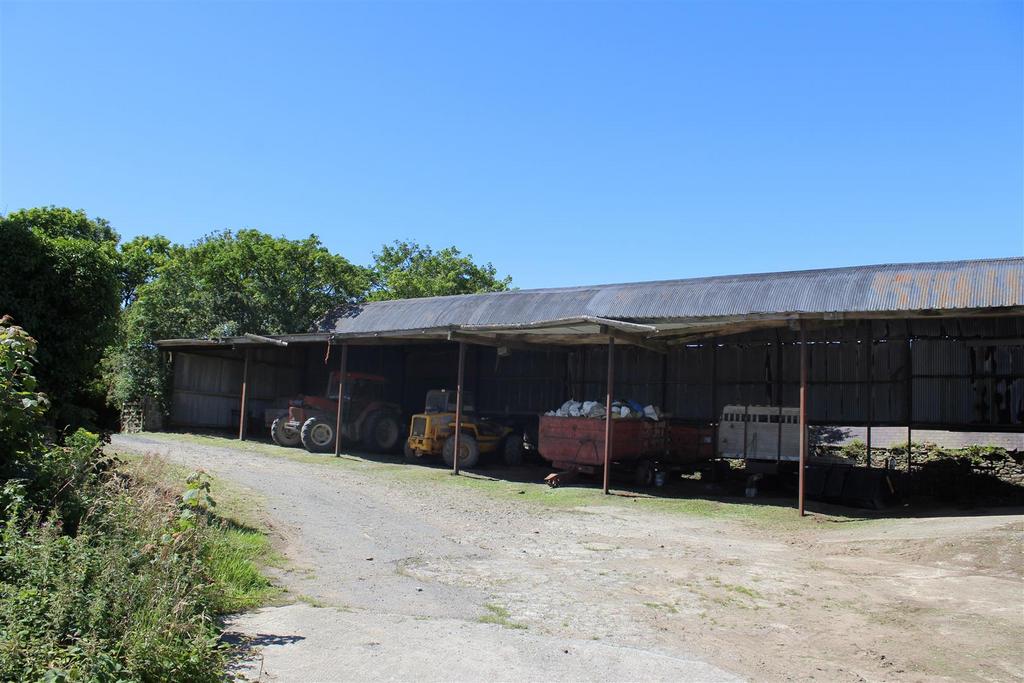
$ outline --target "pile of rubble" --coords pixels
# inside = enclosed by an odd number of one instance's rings
[[[546,412],[546,416],[598,418],[603,419],[606,413],[605,405],[597,401],[582,401],[568,400],[557,409]],[[662,411],[657,406],[651,405],[644,406],[635,401],[630,400],[626,401],[612,401],[612,419],[648,419],[657,421],[663,418]]]

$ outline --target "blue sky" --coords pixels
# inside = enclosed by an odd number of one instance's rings
[[[69,205],[109,219],[124,236],[157,232],[186,243],[214,229],[252,227],[294,238],[316,232],[331,249],[363,264],[383,241],[410,238],[438,246],[453,244],[509,274],[521,288],[891,262],[1020,255],[1024,252],[1024,20],[1019,2],[984,2],[370,3],[2,3],[0,59],[0,211],[45,204]]]

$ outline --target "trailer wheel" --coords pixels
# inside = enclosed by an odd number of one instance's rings
[[[368,416],[364,424],[364,432],[362,436],[363,446],[368,450],[379,452],[390,452],[396,448],[401,438],[401,427],[396,416],[388,412],[378,411]]]
[[[523,435],[515,432],[508,435],[505,439],[502,451],[504,464],[513,467],[520,466],[523,461]]]
[[[322,453],[331,451],[334,447],[335,433],[334,427],[327,422],[317,417],[310,417],[302,426],[300,433],[300,438],[303,446],[309,451],[315,453]]]
[[[460,437],[459,467],[467,469],[475,467],[479,460],[480,454],[479,445],[477,441],[472,435],[463,433]],[[445,442],[442,453],[444,461],[450,468],[454,465],[455,443],[454,435],[449,437]]]
[[[278,417],[272,423],[270,431],[273,441],[279,445],[285,447],[294,447],[300,445],[301,441],[301,436],[299,430],[287,425],[288,420],[287,417]]]
[[[713,462],[711,466],[711,481],[715,483],[724,483],[730,478],[731,468],[729,462],[720,459]]]
[[[637,486],[643,488],[649,487],[653,484],[654,476],[654,470],[653,463],[649,460],[644,459],[637,462],[633,476],[633,483]]]

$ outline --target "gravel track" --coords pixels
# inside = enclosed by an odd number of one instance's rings
[[[200,467],[258,493],[263,514],[289,566],[274,577],[296,601],[236,616],[228,630],[254,647],[238,669],[246,678],[276,681],[343,680],[742,680],[1022,680],[1024,663],[1016,645],[1024,624],[1024,582],[1021,575],[1024,528],[1020,514],[876,521],[784,527],[630,508],[628,503],[565,509],[501,499],[488,491],[415,476],[417,466],[353,458],[313,460],[273,446],[167,434],[115,435],[114,450],[150,453],[189,467]]]

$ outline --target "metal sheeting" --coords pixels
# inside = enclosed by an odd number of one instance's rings
[[[907,322],[847,323],[836,327],[808,332],[809,416],[817,424],[865,424],[871,402],[871,421],[877,425],[905,425],[908,420],[908,390],[910,386],[913,424],[976,428],[1003,428],[1024,426],[1024,343],[1010,335],[993,347],[979,331],[1009,335],[1022,323],[1018,320],[955,319],[940,325],[911,323],[913,375],[908,384]],[[659,404],[678,418],[715,421],[726,404],[778,405],[793,406],[798,402],[799,374],[799,348],[796,332],[783,330],[731,336],[672,349],[667,357],[637,348],[624,353],[616,364],[618,397]],[[600,401],[604,391],[604,348],[580,348],[571,355],[573,399]],[[868,338],[874,339],[869,372]],[[953,333],[956,337],[930,336]]]
[[[868,266],[611,285],[533,290],[376,302],[333,312],[315,325],[320,332],[371,335],[430,329],[528,325],[540,322],[593,317],[641,322],[678,321],[749,316],[844,313],[865,314],[1024,307],[1024,258],[986,260]]]
[[[243,362],[242,356],[230,357],[184,353],[176,353],[174,363],[174,382],[171,400],[170,422],[175,425],[197,427],[222,428],[236,427],[238,423]],[[251,350],[248,411],[251,416],[250,429],[257,430],[261,428],[263,410],[276,406],[281,398],[300,392],[302,352],[271,349]]]
[[[809,415],[814,424],[865,425],[870,414],[874,425],[906,425],[911,402],[913,425],[923,427],[983,429],[1023,429],[1024,423],[1024,316],[830,322],[807,332],[810,382]],[[799,380],[799,335],[787,328],[746,333],[672,347],[666,355],[631,346],[616,347],[616,396],[659,405],[675,416],[695,421],[715,421],[726,404],[797,405]],[[516,348],[503,357],[493,347],[469,346],[465,385],[476,393],[479,411],[527,416],[558,406],[564,399],[604,400],[607,347],[581,346],[556,351]],[[180,425],[224,427],[237,423],[242,352],[224,349],[215,357],[176,352],[173,422]],[[350,369],[386,376],[390,400],[400,401],[407,412],[421,409],[426,390],[453,387],[456,369],[456,343],[435,343],[400,346],[351,346]],[[337,368],[337,347],[325,365],[326,342],[311,344],[252,349],[251,385],[253,425],[259,425],[259,410],[298,392],[322,393],[328,372]]]

